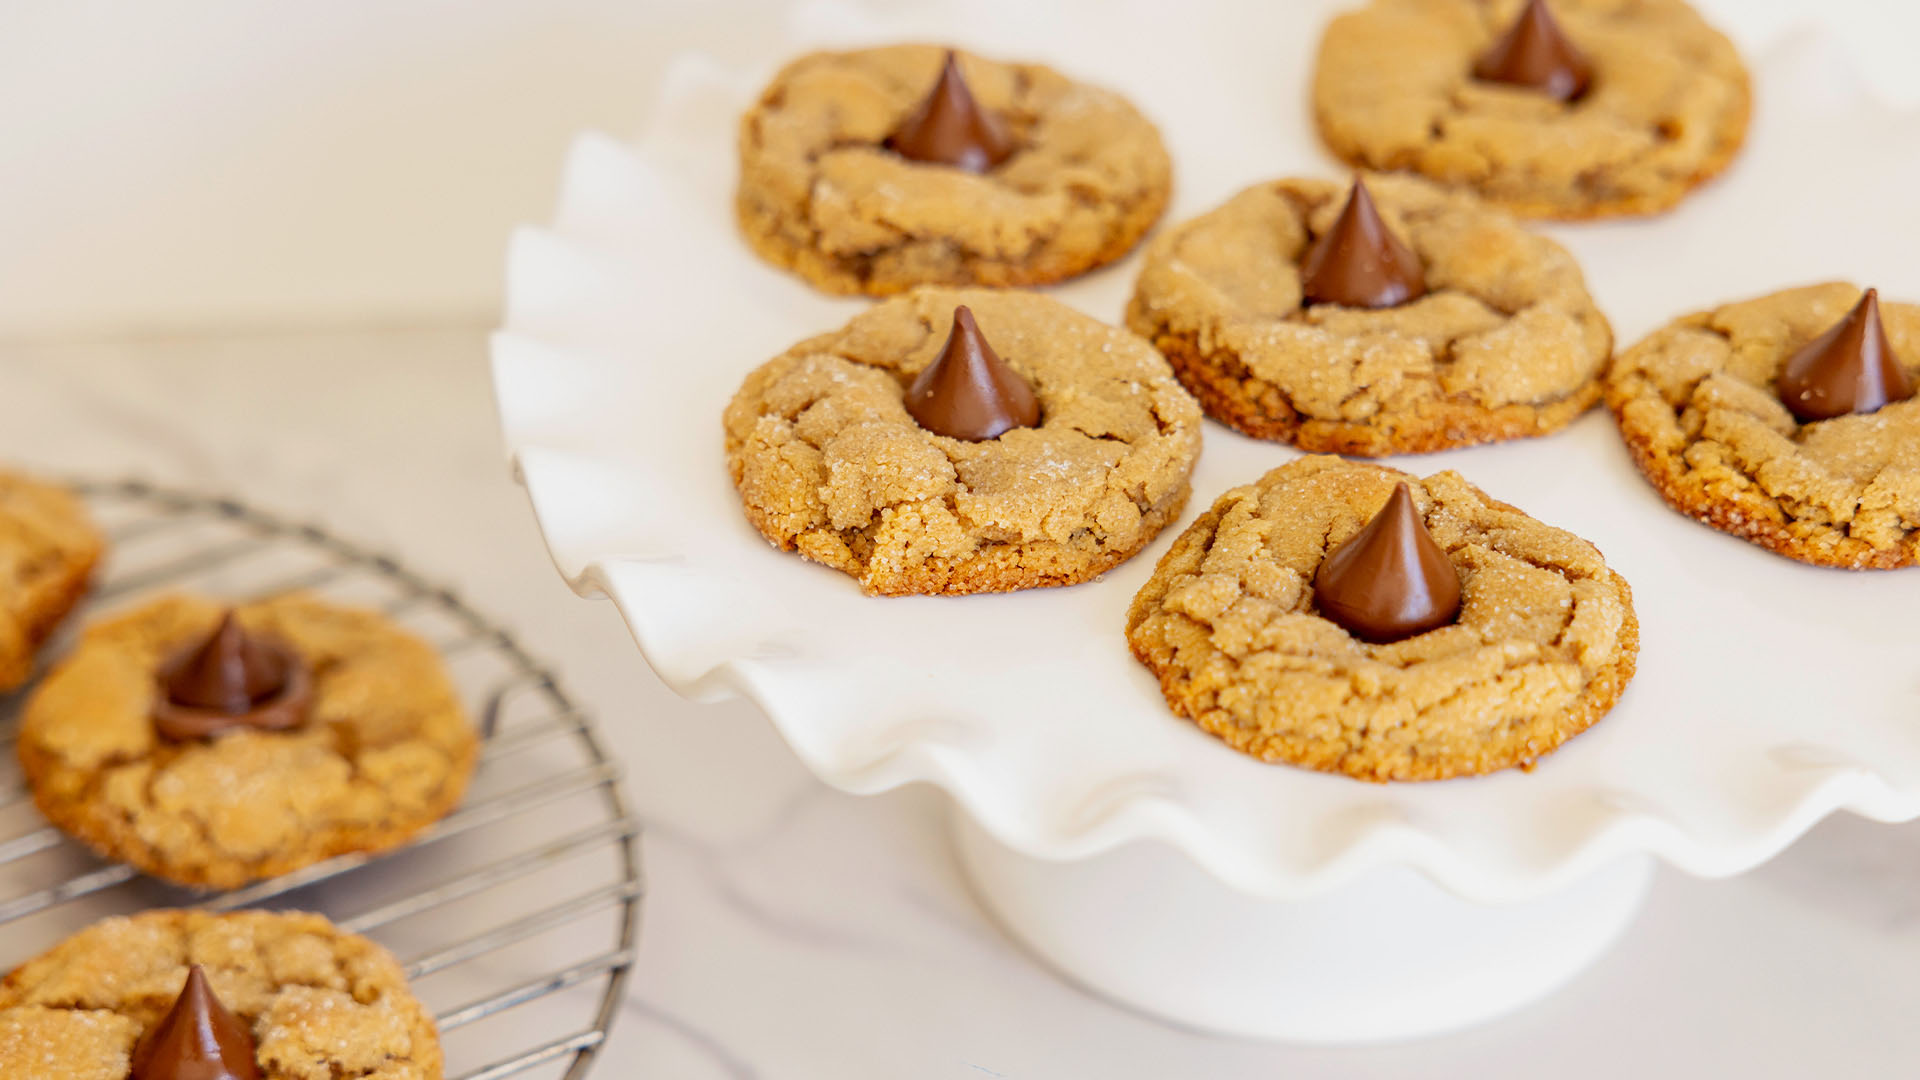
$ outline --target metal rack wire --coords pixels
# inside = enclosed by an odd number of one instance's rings
[[[486,744],[464,804],[401,851],[378,857],[343,856],[231,892],[200,895],[100,860],[38,818],[10,752],[0,766],[0,959],[17,963],[98,917],[162,906],[297,908],[322,912],[344,927],[382,941],[401,959],[417,993],[436,1012],[454,1080],[584,1076],[608,1034],[634,957],[643,884],[634,822],[619,786],[620,773],[587,718],[508,631],[480,616],[457,596],[390,559],[307,524],[289,522],[232,500],[158,488],[139,480],[74,483],[112,543],[108,561],[87,606],[95,610],[118,608],[144,593],[181,588],[244,601],[302,589],[385,611],[439,647],[481,728]],[[13,738],[24,692],[0,700],[0,737]],[[45,653],[59,656],[65,642],[55,641]]]

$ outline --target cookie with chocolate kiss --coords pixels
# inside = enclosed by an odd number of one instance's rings
[[[1881,299],[1877,292],[1840,282],[1790,289],[1680,317],[1620,354],[1607,377],[1607,402],[1636,465],[1671,507],[1712,527],[1802,562],[1849,569],[1892,569],[1920,564],[1920,431],[1920,305]]]
[[[412,994],[399,964],[385,949],[312,913],[256,911],[219,913],[188,909],[155,911],[101,920],[74,933],[12,971],[0,985],[0,1076],[18,1080],[287,1080],[295,1078],[361,1078],[365,1080],[443,1080],[444,1058],[432,1016]]]
[[[1408,171],[1473,192],[1520,216],[1570,220],[1663,213],[1729,166],[1747,137],[1752,97],[1749,73],[1733,43],[1681,0],[1357,0],[1326,26],[1310,93],[1317,127],[1334,154],[1356,169]]]
[[[479,738],[438,654],[383,615],[297,594],[230,607],[187,595],[160,596],[91,625],[26,701],[16,748],[36,805],[47,818],[103,856],[176,883],[203,888],[233,888],[345,853],[378,853],[397,847],[450,811],[462,796],[478,756]]]
[[[1630,589],[1591,543],[1494,499],[1449,470],[1422,479],[1374,464],[1315,455],[1299,458],[1223,495],[1176,540],[1128,609],[1126,635],[1134,655],[1155,675],[1170,710],[1249,756],[1374,781],[1435,780],[1533,765],[1607,714],[1635,672],[1639,632]]]
[[[782,68],[741,120],[735,212],[743,234],[757,255],[828,293],[888,296],[922,285],[1007,287],[1052,284],[1117,260],[1134,246],[1163,212],[1171,191],[1171,161],[1156,127],[1125,98],[1038,64],[999,60],[938,46],[896,45],[805,55]]]
[[[1107,326],[1044,295],[1009,291],[924,289],[876,305],[839,328],[805,340],[750,373],[722,416],[728,467],[748,522],[773,545],[848,574],[870,595],[958,594],[1070,585],[1093,578],[1132,556],[1180,513],[1200,448],[1201,412],[1151,345],[1122,329]]]
[[[1126,312],[1128,326],[1154,343],[1210,416],[1252,437],[1288,442],[1304,450],[1370,456],[1427,452],[1552,433],[1592,407],[1612,345],[1611,332],[1570,252],[1474,197],[1408,177],[1371,174],[1346,183],[1290,178],[1254,185],[1202,216],[1162,231],[1151,244]]]

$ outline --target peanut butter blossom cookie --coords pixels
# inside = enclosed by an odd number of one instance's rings
[[[735,206],[745,236],[760,255],[829,292],[887,295],[921,284],[1022,286],[1059,281],[1115,260],[1128,251],[1162,213],[1170,191],[1171,164],[1156,129],[1117,94],[1073,82],[1044,65],[1003,63],[929,46],[903,45],[802,57],[782,70],[743,119],[740,132],[741,177]]]
[[[1680,0],[1376,0],[1331,22],[1322,43],[1312,93],[1319,129],[1336,154],[1362,168],[1416,171],[1446,183],[1467,186],[1516,213],[1532,217],[1587,218],[1659,212],[1725,168],[1745,139],[1751,98],[1748,74],[1732,44]]]
[[[96,923],[14,971],[0,985],[0,1075],[23,1080],[442,1080],[444,1062],[433,1020],[407,988],[401,967],[385,950],[314,915],[297,913],[158,911]]]
[[[104,855],[177,883],[228,889],[340,854],[393,849],[457,804],[477,759],[478,741],[439,658],[429,646],[378,615],[295,595],[229,610],[196,598],[170,595],[89,628],[72,654],[49,674],[26,705],[17,749],[37,806],[50,820]]]
[[[1071,584],[1092,578],[1131,556],[1180,513],[1200,446],[1201,412],[1148,343],[1045,297],[1027,293],[925,288],[877,305],[838,330],[802,342],[749,375],[723,416],[729,469],[750,521],[771,543],[852,575],[872,594],[969,593]]]
[[[104,544],[79,499],[64,490],[0,470],[0,693],[22,685],[33,671],[35,651],[82,596]]]
[[[1530,765],[1607,714],[1634,673],[1639,633],[1628,586],[1590,543],[1494,500],[1449,470],[1421,480],[1387,468],[1328,456],[1296,459],[1223,496],[1180,536],[1131,605],[1126,633],[1135,655],[1155,673],[1171,708],[1249,756],[1377,781],[1438,779]]]
[[[1211,416],[1251,436],[1290,442],[1304,449],[1369,456],[1430,451],[1553,432],[1599,400],[1599,379],[1611,350],[1611,330],[1589,295],[1579,267],[1564,249],[1476,199],[1411,178],[1372,176],[1348,186],[1316,180],[1283,180],[1250,187],[1210,213],[1163,232],[1152,244],[1127,312],[1127,325],[1156,344]]]
[[[1920,305],[1880,302],[1876,291],[1837,283],[1792,289],[1681,318],[1621,354],[1608,376],[1607,399],[1637,465],[1671,506],[1716,528],[1804,562],[1855,569],[1889,568],[1920,564],[1920,365]]]

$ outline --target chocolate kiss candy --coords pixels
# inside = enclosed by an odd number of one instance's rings
[[[1451,623],[1460,611],[1461,591],[1458,572],[1426,528],[1405,481],[1398,484],[1385,505],[1357,534],[1325,556],[1314,578],[1315,597],[1321,613],[1356,636],[1377,644],[1404,639]]]
[[[914,379],[905,396],[906,408],[920,426],[935,433],[970,442],[991,439],[1012,428],[1037,426],[1040,416],[1040,406],[1029,384],[999,357],[978,329],[969,307],[955,307],[950,335],[940,355]]]
[[[887,148],[910,160],[947,165],[974,173],[985,173],[1013,154],[1016,144],[1001,118],[979,105],[966,84],[953,51],[949,50],[936,84],[914,112],[884,141]]]
[[[199,965],[191,966],[183,988],[172,1007],[134,1047],[130,1080],[260,1080],[254,1040],[245,1025],[221,1004],[210,988]]]
[[[1890,403],[1913,397],[1916,386],[1902,367],[1886,335],[1881,321],[1876,289],[1869,289],[1845,318],[1789,358],[1777,380],[1777,393],[1784,404],[1803,422],[1835,418],[1852,413],[1871,413]]]
[[[163,662],[159,672],[162,692],[153,709],[155,723],[161,734],[172,739],[202,738],[243,727],[277,731],[297,726],[304,718],[310,695],[310,677],[299,657],[284,647],[246,632],[229,609],[209,638]]]
[[[1472,73],[1479,79],[1528,87],[1563,102],[1572,101],[1586,92],[1592,80],[1591,64],[1582,52],[1563,32],[1543,0],[1528,0],[1518,18],[1502,37],[1476,61]]]
[[[166,688],[169,699],[176,704],[237,714],[248,711],[254,705],[278,692],[285,685],[288,667],[285,657],[261,645],[241,627],[230,609],[210,637],[196,649],[189,653],[168,674]]]
[[[1380,216],[1362,180],[1356,177],[1347,203],[1331,228],[1315,240],[1303,264],[1303,297],[1308,304],[1330,303],[1353,307],[1376,308],[1392,307],[1423,296],[1427,292],[1420,258],[1393,234]]]

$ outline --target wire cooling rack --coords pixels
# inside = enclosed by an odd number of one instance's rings
[[[76,482],[112,545],[95,591],[63,631],[154,592],[179,588],[242,602],[305,588],[345,603],[378,608],[432,642],[445,658],[486,741],[464,804],[401,851],[378,857],[344,856],[228,893],[196,894],[99,859],[39,819],[10,752],[0,766],[0,961],[11,967],[98,918],[156,907],[195,905],[216,910],[263,907],[320,911],[347,929],[378,939],[400,958],[417,993],[436,1014],[453,1080],[584,1076],[609,1031],[633,960],[643,888],[635,823],[619,788],[619,773],[588,719],[510,633],[401,564],[310,525],[289,522],[237,502],[131,482]],[[0,736],[12,741],[24,692],[0,699]],[[56,638],[45,654],[60,656],[66,642]]]

